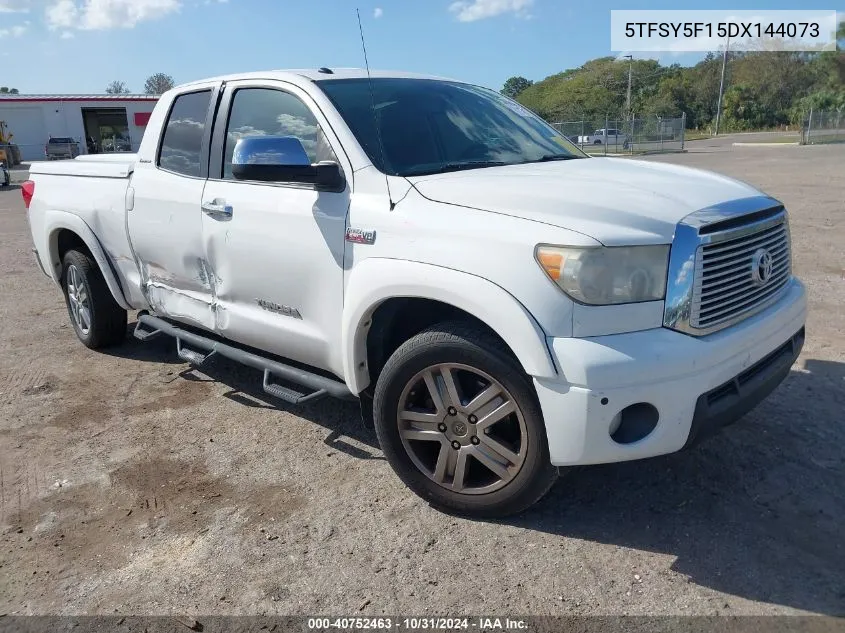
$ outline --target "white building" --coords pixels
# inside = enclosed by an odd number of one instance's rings
[[[146,125],[158,97],[147,95],[40,95],[0,94],[0,121],[4,121],[6,133],[12,135],[10,142],[19,146],[22,160],[43,160],[45,156],[45,147],[50,137],[73,138],[78,144],[80,153],[111,151],[137,151]]]

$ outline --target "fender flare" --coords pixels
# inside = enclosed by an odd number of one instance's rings
[[[83,219],[78,216],[68,212],[55,210],[45,212],[44,221],[48,238],[49,262],[49,274],[57,284],[61,285],[61,267],[57,268],[56,264],[59,263],[58,246],[58,234],[60,230],[68,230],[76,234],[83,242],[91,253],[99,268],[113,297],[120,307],[126,310],[133,309],[126,300],[119,282],[111,266],[107,256],[102,246],[93,231]]]
[[[371,383],[367,361],[367,338],[373,313],[387,299],[401,297],[430,299],[451,305],[474,315],[497,333],[513,351],[525,372],[531,376],[553,378],[558,375],[546,342],[546,335],[531,315],[519,301],[501,287],[479,276],[439,266],[411,261],[382,258],[368,258],[353,268],[346,286],[342,325],[342,355],[343,371],[347,385],[352,393],[360,393]]]

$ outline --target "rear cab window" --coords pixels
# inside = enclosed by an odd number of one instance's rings
[[[210,89],[178,95],[172,106],[164,129],[157,163],[162,169],[186,176],[199,177],[203,175],[203,141],[212,91]]]

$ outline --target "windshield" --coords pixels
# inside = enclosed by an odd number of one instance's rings
[[[321,80],[319,84],[338,110],[374,165],[386,174],[410,176],[481,167],[586,157],[583,153],[547,123],[520,105],[491,90],[462,83],[423,79],[389,78],[373,78],[371,96],[369,79]],[[378,120],[383,156],[375,126]],[[376,116],[372,115],[374,100]]]

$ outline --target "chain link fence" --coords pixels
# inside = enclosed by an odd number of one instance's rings
[[[685,114],[679,117],[652,116],[623,120],[606,118],[551,123],[555,128],[584,151],[594,155],[627,154],[668,151],[679,151],[684,149],[686,120]]]
[[[811,109],[804,118],[802,125],[801,144],[811,144],[837,142],[845,142],[845,110],[835,111],[816,111]]]

